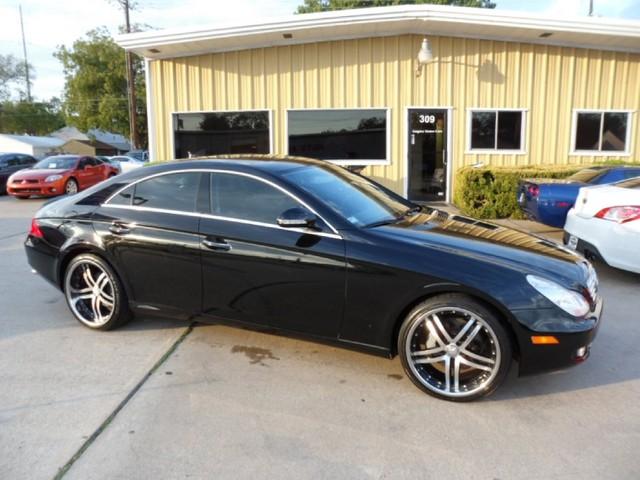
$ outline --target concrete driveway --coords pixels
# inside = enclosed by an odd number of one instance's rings
[[[307,342],[221,326],[188,325],[182,322],[142,318],[115,332],[91,332],[72,319],[60,292],[30,272],[21,246],[32,215],[42,202],[0,197],[0,479],[72,478],[76,479],[161,478],[353,478],[602,479],[640,478],[640,321],[640,277],[597,265],[606,304],[604,321],[588,362],[567,371],[518,380],[514,370],[502,388],[491,399],[471,404],[451,404],[424,395],[404,377],[399,360],[389,360]]]

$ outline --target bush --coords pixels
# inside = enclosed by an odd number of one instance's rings
[[[465,214],[477,218],[485,219],[508,218],[525,218],[521,211],[517,202],[517,188],[520,180],[530,178],[565,178],[583,169],[594,165],[572,165],[568,166],[530,166],[517,168],[505,167],[464,167],[458,171],[456,179],[453,199],[456,206]]]

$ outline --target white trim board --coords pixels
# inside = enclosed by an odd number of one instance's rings
[[[230,24],[221,24],[205,27],[177,28],[120,35],[116,37],[116,42],[127,50],[149,58],[163,58],[187,56],[198,53],[228,51],[344,39],[407,34],[462,36],[473,38],[492,38],[497,40],[570,46],[606,50],[640,52],[640,22],[599,17],[581,17],[553,16],[504,10],[428,5],[405,5],[344,10],[262,19],[258,21]],[[551,33],[550,37],[539,37],[544,33]]]

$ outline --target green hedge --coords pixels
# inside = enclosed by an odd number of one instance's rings
[[[465,167],[457,171],[453,200],[456,206],[465,214],[477,218],[485,219],[508,218],[524,218],[517,202],[517,189],[519,180],[530,178],[565,178],[579,171],[593,165],[573,165],[569,166],[555,166],[545,167],[531,166],[515,168],[503,167]]]

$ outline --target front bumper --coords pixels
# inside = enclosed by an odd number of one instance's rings
[[[61,181],[49,182],[51,183],[39,182],[24,183],[20,182],[12,182],[7,184],[7,193],[16,196],[29,196],[33,195],[42,196],[53,196],[62,195],[64,192],[64,185]]]
[[[572,319],[571,324],[567,323],[567,317],[552,310],[528,310],[515,312],[519,320],[519,324],[516,328],[516,334],[520,348],[519,375],[527,375],[562,369],[576,365],[586,360],[589,355],[591,346],[600,328],[603,308],[603,301],[600,296],[591,312],[585,319],[579,320]],[[525,324],[533,325],[541,315],[549,314],[548,325],[565,325],[565,327],[547,331],[540,331],[524,327]],[[531,338],[535,335],[550,335],[557,338],[559,344],[533,344]],[[550,318],[557,315],[558,319]]]

